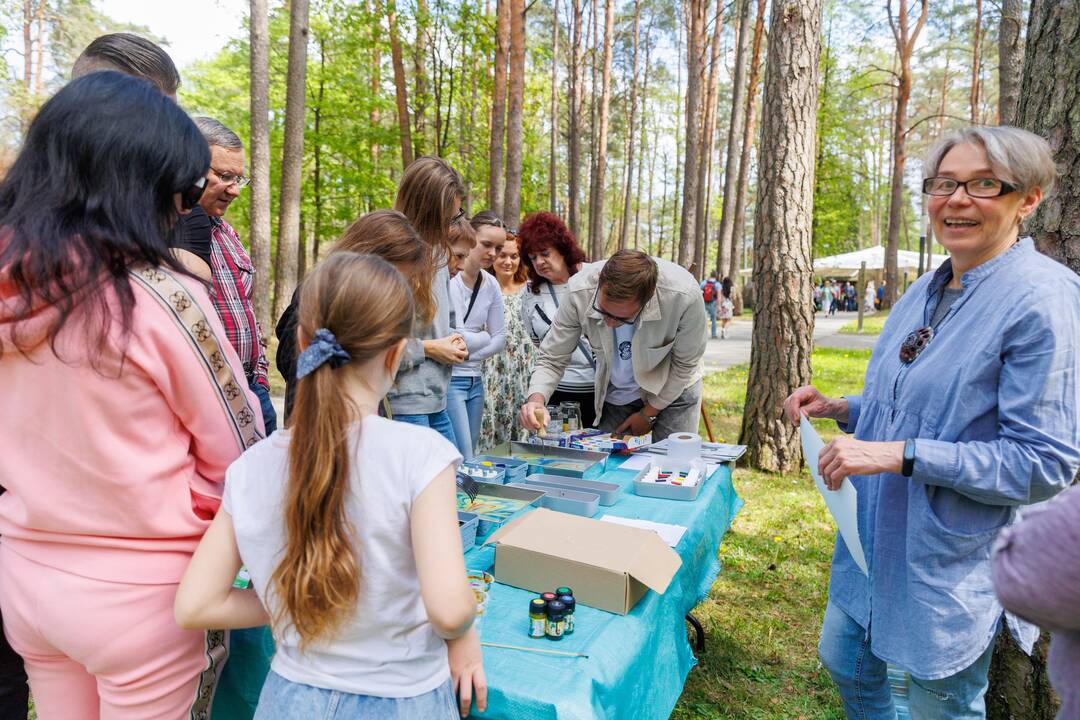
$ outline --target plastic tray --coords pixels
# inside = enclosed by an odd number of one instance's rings
[[[536,485],[544,487],[551,487],[556,489],[590,493],[598,495],[600,505],[609,506],[617,502],[621,489],[619,484],[544,474],[535,474],[530,476],[524,481],[530,485]]]
[[[472,548],[475,544],[476,537],[479,520],[478,516],[472,513],[458,511],[459,528],[461,536],[463,551],[467,551]]]
[[[537,505],[545,493],[540,489],[527,488],[510,485],[503,485],[484,482],[476,482],[479,489],[477,499],[485,498],[506,499],[522,501],[525,507],[532,505]],[[489,515],[482,512],[475,512],[478,518],[478,525],[476,535],[476,540],[481,541],[512,517],[517,511],[508,513],[500,512],[493,515]]]
[[[542,507],[555,511],[587,517],[593,517],[598,511],[600,498],[598,494],[563,489],[547,486],[535,485],[527,482],[519,485],[512,486],[545,491],[545,493],[540,502]]]
[[[507,483],[522,481],[527,476],[529,467],[526,461],[513,458],[490,455],[477,455],[470,462],[476,464],[491,463],[495,468],[502,469],[505,473]]]
[[[592,479],[602,475],[606,467],[607,453],[580,450],[529,443],[512,442],[510,448],[512,457],[529,462],[529,474],[541,474]]]
[[[478,463],[474,459],[463,462],[458,470],[479,482],[483,482],[495,484],[505,484],[508,480],[504,467],[498,467],[494,465],[489,466]]]
[[[643,482],[642,480],[654,466],[662,468],[663,466],[658,463],[650,463],[635,476],[633,483],[635,493],[640,496],[685,501],[691,501],[696,499],[704,483],[708,481],[705,475],[705,467],[699,463],[692,464],[702,473],[702,479],[694,486],[675,485],[667,483],[659,483]]]

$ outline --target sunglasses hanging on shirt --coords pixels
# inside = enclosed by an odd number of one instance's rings
[[[187,189],[180,191],[181,199],[181,206],[183,210],[191,210],[197,205],[207,185],[207,180],[205,176],[199,178],[190,186]]]

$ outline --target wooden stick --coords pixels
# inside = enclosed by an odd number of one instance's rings
[[[546,428],[543,421],[543,411],[539,408],[535,408],[533,414],[534,418],[540,425],[538,432],[539,436],[542,438],[546,437]]]
[[[587,654],[544,649],[488,642],[481,642],[482,646],[492,647],[536,653],[567,657],[584,658],[589,658]]]

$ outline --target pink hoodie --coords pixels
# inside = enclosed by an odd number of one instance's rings
[[[114,340],[101,354],[102,373],[89,365],[84,331],[79,322],[69,321],[54,343],[64,361],[57,358],[45,341],[25,357],[10,343],[10,313],[5,320],[4,301],[11,299],[11,289],[0,282],[0,475],[0,533],[4,546],[35,562],[91,578],[121,582],[154,584],[178,582],[194,549],[218,507],[226,467],[242,453],[209,376],[179,326],[148,292],[133,282],[132,326],[122,366],[116,340],[119,336],[118,314],[110,332]],[[246,389],[242,367],[221,326],[205,289],[194,279],[178,276],[203,310],[240,385]],[[49,307],[19,325],[19,333],[42,334],[56,312]],[[250,393],[248,400],[257,417],[259,404]]]

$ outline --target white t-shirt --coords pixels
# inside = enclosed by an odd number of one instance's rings
[[[632,363],[632,347],[636,324],[624,324],[614,328],[615,344],[615,349],[605,402],[617,405],[626,405],[641,399],[640,387],[635,378]]]
[[[277,649],[271,668],[290,681],[343,692],[384,697],[415,697],[437,688],[449,678],[446,644],[430,626],[421,597],[411,540],[410,515],[413,502],[442,470],[461,461],[458,450],[434,430],[370,415],[352,428],[351,443],[353,448],[346,514],[353,527],[361,575],[361,589],[354,615],[331,639],[310,645],[302,654],[298,648],[299,638],[291,626],[275,634]],[[285,533],[282,504],[287,483],[289,431],[281,429],[243,454],[227,471],[222,508],[232,516],[240,555],[251,576],[255,590],[273,617],[277,595],[267,587],[284,549]]]
[[[478,377],[482,375],[482,361],[504,350],[506,338],[503,300],[498,281],[487,272],[479,271],[478,280],[481,284],[470,312],[469,305],[473,289],[465,286],[462,272],[455,275],[450,282],[450,296],[455,312],[455,323],[453,329],[460,332],[465,340],[469,351],[469,359],[452,367],[452,377]]]

